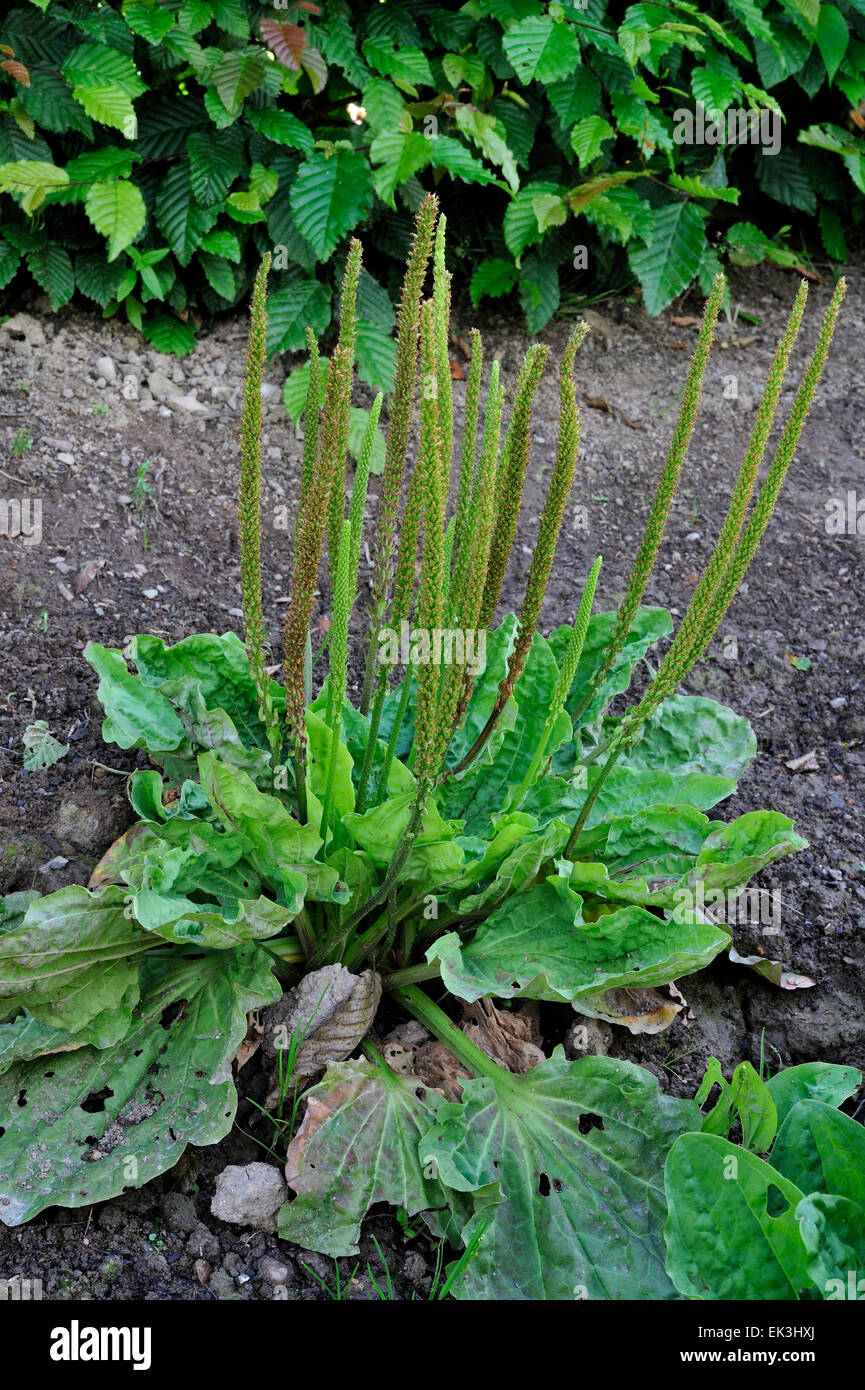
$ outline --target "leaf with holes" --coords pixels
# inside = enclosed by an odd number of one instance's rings
[[[329,158],[317,152],[300,166],[291,189],[290,198],[298,229],[311,245],[318,260],[328,260],[342,236],[353,229],[366,213],[372,203],[373,193],[369,165],[359,152],[340,149]]]
[[[80,1030],[105,1009],[117,1008],[138,977],[138,956],[158,944],[125,915],[129,895],[115,886],[95,894],[75,884],[31,903],[20,925],[0,936],[0,1009],[4,1014],[25,1007],[42,1023],[72,1031]]]
[[[467,1194],[497,1183],[503,1199],[478,1245],[476,1254],[453,1288],[456,1297],[475,1300],[672,1299],[676,1293],[665,1272],[662,1230],[666,1211],[661,1176],[662,1160],[677,1137],[701,1123],[695,1103],[663,1096],[654,1077],[630,1063],[600,1056],[567,1063],[560,1047],[551,1058],[524,1074],[464,1081],[462,1103],[442,1106],[439,1124],[422,1138],[419,1150],[421,1163],[435,1162],[442,1183]]]
[[[235,950],[191,959],[170,956],[154,958],[144,972],[142,996],[127,1034],[115,1045],[99,1051],[89,1047],[13,1066],[6,1075],[0,1112],[0,1210],[0,1220],[14,1227],[50,1205],[87,1206],[119,1194],[127,1186],[139,1186],[175,1165],[188,1144],[205,1145],[218,1142],[231,1128],[238,1102],[230,1066],[247,1029],[247,1013],[279,998],[280,987],[272,973],[272,959],[253,943]],[[31,1126],[20,1123],[25,1104],[32,1124],[50,1128],[52,1140],[50,1152],[33,1143]]]
[[[667,1270],[680,1293],[689,1298],[726,1300],[795,1300],[811,1282],[807,1270],[807,1257],[796,1219],[796,1207],[805,1194],[770,1164],[716,1135],[689,1133],[676,1140],[665,1163],[665,1184],[669,1213],[665,1234],[668,1248]]]
[[[445,1207],[446,1197],[440,1182],[426,1174],[418,1152],[419,1141],[435,1122],[444,1100],[440,1093],[425,1086],[415,1077],[395,1074],[383,1065],[362,1061],[329,1066],[325,1079],[306,1094],[306,1116],[287,1153],[286,1178],[297,1197],[282,1207],[279,1216],[279,1236],[333,1257],[356,1254],[362,1219],[372,1204],[386,1201],[410,1214]]]
[[[127,179],[119,179],[112,182],[95,183],[90,189],[85,200],[85,210],[91,223],[108,240],[107,259],[110,263],[128,246],[134,241],[144,227],[147,215],[144,200],[138,187]]]

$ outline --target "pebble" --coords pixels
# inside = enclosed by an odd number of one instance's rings
[[[258,1272],[261,1278],[274,1286],[284,1285],[288,1281],[291,1272],[288,1266],[271,1256],[264,1256],[258,1263]]]
[[[274,1166],[259,1162],[253,1162],[243,1166],[229,1164],[217,1178],[211,1205],[211,1213],[222,1221],[269,1230],[276,1229],[276,1212],[287,1199],[288,1190],[280,1171]]]
[[[701,532],[697,531],[689,532],[685,537],[685,542],[692,542],[701,539]]]
[[[113,360],[107,356],[101,356],[96,363],[96,369],[99,376],[107,382],[114,382],[117,377],[117,372]]]
[[[68,465],[73,465],[75,461],[74,455],[66,452],[62,452],[57,455],[58,462]]]
[[[842,696],[838,696],[829,701],[829,707],[836,710],[844,707],[847,702],[846,697]]]

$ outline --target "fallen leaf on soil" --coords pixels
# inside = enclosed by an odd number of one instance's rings
[[[246,1035],[242,1041],[235,1057],[236,1071],[239,1072],[255,1054],[260,1047],[263,1039],[264,1030],[259,1020],[258,1012],[254,1011],[248,1015],[248,1026]]]
[[[667,343],[666,347],[673,350],[685,349],[689,347],[689,343],[686,341],[675,342]]]
[[[699,325],[700,321],[697,317],[687,315],[681,316],[674,315],[670,317],[670,321],[673,325],[682,328]]]
[[[646,427],[642,422],[635,420],[630,417],[623,411],[619,408],[619,417],[630,429],[644,431]]]
[[[586,404],[589,408],[610,414],[614,414],[614,408],[608,403],[606,399],[600,396],[592,396],[585,394],[583,398]]]
[[[274,1005],[269,1006],[262,1016],[265,1054],[275,1060],[281,1050],[287,1052],[293,1037],[298,1037],[300,1042],[290,1080],[291,1084],[301,1084],[333,1062],[343,1062],[369,1032],[381,995],[380,977],[369,970],[355,976],[342,965],[330,965],[311,973]],[[275,1070],[271,1080],[271,1091],[265,1103],[268,1108],[278,1100],[278,1078]]]
[[[628,1028],[632,1034],[655,1034],[665,1031],[684,1008],[688,1018],[686,1002],[674,983],[665,986],[636,990],[622,988],[605,991],[593,996],[584,996],[573,1007],[580,1013]]]
[[[697,584],[699,577],[695,571],[691,571],[683,576],[683,582],[691,584]]]
[[[148,831],[143,822],[137,822],[114,842],[104,854],[92,872],[87,887],[92,891],[103,888],[111,884],[123,885],[123,881],[120,870],[134,853],[135,841]]]
[[[93,580],[98,572],[104,565],[106,561],[99,559],[93,559],[86,562],[77,573],[73,582],[73,590],[76,595],[81,593]]]
[[[469,342],[464,336],[456,334],[452,332],[449,337],[449,342],[452,347],[456,347],[467,361],[471,358],[471,348]]]
[[[471,1074],[440,1041],[435,1040],[421,1046],[415,1053],[415,1073],[430,1089],[442,1091],[448,1101],[460,1102],[462,1096],[461,1080],[470,1078]]]
[[[199,1282],[202,1286],[206,1284],[210,1276],[211,1270],[210,1264],[205,1259],[199,1259],[194,1262],[194,1271]]]
[[[449,359],[450,375],[453,380],[462,380],[465,378],[465,374],[459,363],[453,359]]]
[[[747,966],[757,974],[779,987],[788,990],[809,988],[815,986],[815,981],[806,975],[784,970],[780,962],[766,959],[758,955],[742,956],[732,946],[727,954],[731,963]]]
[[[466,1036],[494,1061],[510,1072],[525,1073],[546,1059],[539,1044],[538,1010],[530,1008],[512,1012],[497,1009],[489,999],[483,998],[477,1002],[464,1005],[462,1029]]]
[[[786,762],[785,765],[791,772],[803,772],[818,771],[819,767],[816,755],[816,749],[812,749],[807,753]]]

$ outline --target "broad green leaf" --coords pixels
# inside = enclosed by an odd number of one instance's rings
[[[561,196],[564,190],[563,186],[549,181],[539,180],[522,186],[516,194],[506,210],[504,218],[504,241],[518,263],[523,251],[531,244],[539,240],[542,234],[539,227],[534,205],[536,198],[545,195]]]
[[[560,290],[558,268],[548,257],[539,252],[529,254],[523,261],[519,278],[519,295],[529,333],[539,333],[556,311],[560,302]]]
[[[45,1058],[13,1066],[6,1075],[0,1113],[0,1211],[5,1224],[16,1227],[50,1205],[85,1207],[117,1195],[129,1186],[138,1187],[175,1165],[189,1142],[201,1146],[216,1143],[230,1131],[238,1102],[230,1068],[247,1028],[247,1013],[279,999],[280,987],[272,973],[272,959],[252,943],[238,950],[189,959],[169,957],[154,961],[129,1030],[119,1043],[99,1051],[87,1047],[53,1056],[46,1076]],[[51,1152],[33,1144],[34,1126],[50,1126]],[[29,1124],[23,1124],[16,1096],[25,1095]]]
[[[85,202],[85,210],[90,221],[97,231],[108,239],[107,259],[110,263],[131,243],[135,240],[144,227],[147,216],[146,207],[140,190],[127,179],[118,179],[112,182],[95,183],[88,192]]]
[[[785,206],[794,207],[809,214],[815,213],[817,209],[816,193],[803,164],[801,156],[792,150],[780,150],[777,154],[757,161],[758,181],[763,192]]]
[[[733,101],[737,90],[737,85],[734,78],[710,66],[698,67],[691,70],[691,90],[696,101],[702,104],[708,116],[715,117],[726,111]]]
[[[682,1296],[710,1300],[795,1300],[810,1283],[805,1250],[796,1219],[796,1208],[804,1194],[768,1163],[720,1137],[708,1134],[688,1133],[676,1140],[666,1160],[665,1185],[669,1215],[665,1230],[668,1273]]]
[[[158,44],[174,25],[174,16],[171,12],[154,5],[146,3],[141,0],[127,0],[123,9],[123,17],[133,33],[138,34],[152,44]]]
[[[206,234],[201,243],[201,250],[226,259],[235,264],[239,264],[241,259],[240,243],[237,234],[231,231],[215,230]]]
[[[660,1166],[674,1139],[700,1121],[695,1104],[662,1095],[653,1075],[629,1063],[604,1057],[586,1057],[569,1064],[558,1048],[552,1057],[524,1075],[464,1081],[462,1104],[443,1104],[438,1125],[420,1141],[420,1162],[434,1161],[444,1184],[466,1193],[497,1184],[504,1200],[495,1209],[475,1255],[452,1290],[457,1298],[479,1300],[668,1299],[676,1296],[664,1270],[662,1229],[665,1213]]]
[[[373,193],[369,168],[363,156],[355,151],[339,150],[329,158],[320,153],[315,153],[301,165],[291,189],[290,200],[299,231],[312,246],[318,260],[328,260],[342,236],[354,228],[369,209]]]
[[[366,39],[361,46],[364,57],[373,69],[396,83],[410,94],[416,97],[418,86],[431,86],[433,80],[427,59],[421,49],[410,45],[397,45],[392,38],[383,35]]]
[[[682,887],[700,885],[705,891],[736,889],[777,859],[807,847],[807,841],[792,831],[792,820],[778,813],[762,810],[748,813],[729,823],[715,825],[704,841],[693,868],[682,882]]]
[[[350,407],[348,450],[356,460],[359,456],[369,421],[369,412],[358,407]],[[370,470],[374,475],[381,475],[384,469],[386,445],[384,436],[377,426],[372,447]]]
[[[99,123],[118,129],[127,139],[134,140],[137,134],[137,118],[130,94],[117,85],[101,85],[99,86],[75,86],[72,90],[73,97],[79,102],[88,116]]]
[[[229,262],[199,249],[198,260],[212,288],[223,298],[229,301],[233,301],[237,293],[237,286],[234,272]]]
[[[32,82],[30,87],[22,89],[21,96],[23,107],[41,130],[63,133],[73,129],[91,140],[93,136],[93,128],[90,120],[59,71],[48,70],[40,72],[38,81]]]
[[[435,140],[430,141],[431,149],[431,164],[437,168],[444,168],[452,178],[459,178],[466,182],[472,183],[501,184],[496,174],[486,168],[480,160],[476,159],[462,142],[454,138],[439,134]]]
[[[563,128],[567,131],[577,121],[584,117],[597,113],[601,100],[601,86],[595,74],[588,67],[580,66],[573,74],[546,87],[546,94]]]
[[[493,115],[482,112],[471,106],[460,104],[455,110],[457,126],[479,149],[490,162],[500,168],[505,179],[514,193],[519,189],[520,181],[516,163],[512,152],[507,145],[504,128]]]
[[[65,248],[56,244],[50,244],[28,254],[27,259],[28,268],[36,281],[48,295],[54,312],[65,304],[71,299],[74,292],[75,278],[72,263]]]
[[[739,189],[708,185],[697,177],[671,174],[668,180],[673,186],[693,196],[722,201],[733,204],[737,204],[741,195]]]
[[[819,7],[819,14],[816,26],[816,42],[824,61],[830,83],[834,80],[851,38],[851,32],[847,20],[836,6],[823,0]]]
[[[778,1114],[778,1124],[782,1125],[793,1106],[801,1100],[822,1101],[833,1106],[838,1106],[855,1093],[862,1081],[862,1073],[854,1067],[818,1062],[811,1062],[784,1069],[767,1080],[767,1087],[775,1103]]]
[[[601,153],[603,142],[609,139],[615,139],[615,131],[604,118],[596,115],[583,117],[570,131],[570,142],[581,164],[589,163]]]
[[[91,642],[85,648],[84,656],[100,677],[97,695],[106,713],[102,731],[104,740],[124,748],[142,747],[153,753],[163,754],[178,749],[184,740],[184,730],[169,701],[156,690],[143,685],[142,681],[129,671],[121,654]]]
[[[128,894],[112,886],[97,894],[73,884],[31,904],[19,926],[0,936],[0,1005],[5,1013],[12,1008],[27,1008],[42,1024],[77,1032],[104,1010],[119,1008],[138,979],[138,955],[154,947],[154,939],[141,931],[124,911],[128,906]]]
[[[826,1300],[861,1300],[865,1291],[865,1278],[862,1273],[865,1268],[865,1209],[858,1203],[840,1195],[829,1195],[817,1192],[809,1195],[798,1205],[796,1213],[803,1244],[807,1253],[807,1267],[809,1275]]]
[[[85,43],[73,49],[63,61],[62,68],[63,75],[70,84],[86,88],[117,87],[131,99],[144,93],[147,89],[139,74],[132,58],[102,43]]]
[[[220,100],[229,116],[236,116],[240,111],[246,98],[260,86],[265,74],[266,63],[263,57],[246,53],[229,51],[224,52],[212,70],[211,77]]]
[[[0,192],[10,192],[21,195],[21,207],[23,212],[28,213],[33,212],[44,200],[47,193],[56,188],[61,188],[69,184],[69,175],[67,171],[47,162],[32,160],[19,160],[0,164]]]
[[[458,877],[463,867],[464,853],[455,842],[452,828],[441,816],[434,800],[430,796],[424,809],[422,826],[409,856],[400,873],[401,880],[405,882],[419,880],[426,882],[431,890],[436,885]],[[414,791],[408,791],[391,797],[380,805],[362,814],[352,812],[342,817],[342,822],[356,844],[364,850],[379,871],[386,871],[398,846],[402,843],[410,818],[415,795]]]
[[[232,827],[247,839],[252,847],[249,856],[250,863],[266,879],[279,882],[287,872],[310,869],[321,844],[321,838],[313,826],[303,826],[293,818],[277,797],[260,792],[250,778],[240,770],[226,765],[207,751],[199,755],[198,763],[202,787],[225,824]]]
[[[731,1083],[732,1097],[742,1128],[742,1142],[744,1147],[754,1153],[762,1153],[768,1151],[775,1137],[777,1129],[777,1112],[771,1094],[750,1062],[742,1061],[733,1072]],[[777,1166],[775,1153],[773,1151],[773,1162]],[[793,1176],[787,1172],[784,1176]]]
[[[682,202],[663,206],[654,210],[652,231],[644,246],[630,246],[628,252],[629,264],[641,283],[647,311],[650,315],[656,315],[687,287],[697,272],[705,240],[703,219],[693,203]]]
[[[499,258],[492,258],[482,262],[473,273],[470,284],[470,297],[475,308],[484,296],[497,297],[507,294],[513,289],[517,279],[517,270],[513,263]]]
[[[137,976],[119,1006],[99,1013],[80,1031],[74,1032],[41,1023],[27,1010],[12,1022],[0,1026],[0,1076],[17,1062],[28,1062],[50,1054],[73,1051],[86,1046],[101,1048],[109,1047],[120,1041],[129,1030],[133,1010],[140,997]]]
[[[309,324],[317,335],[323,333],[330,322],[330,294],[326,285],[311,276],[292,279],[289,283],[271,293],[268,300],[268,355],[283,351],[301,351],[305,346],[305,330]]]
[[[192,132],[187,139],[186,147],[189,158],[190,184],[196,200],[202,207],[209,207],[221,201],[225,196],[244,166],[244,140],[240,131],[233,127],[221,132]]]
[[[0,289],[4,288],[12,280],[20,265],[21,257],[17,250],[0,236]]]
[[[193,351],[196,343],[195,330],[192,324],[186,323],[167,313],[159,313],[147,318],[142,325],[142,331],[146,339],[162,354],[172,354],[181,357]]]
[[[439,960],[443,981],[452,993],[471,1002],[490,994],[504,998],[526,995],[572,1001],[610,988],[657,986],[702,968],[728,945],[728,936],[720,927],[691,920],[687,925],[667,921],[637,906],[627,906],[586,923],[581,916],[582,900],[563,879],[554,877],[505,901],[482,924],[468,945],[454,932],[441,937],[427,952],[428,961]]]
[[[403,98],[392,83],[382,78],[372,78],[363,89],[361,104],[366,113],[366,120],[376,133],[392,132],[397,133],[408,129],[411,118]]]
[[[373,182],[377,195],[390,206],[395,209],[394,192],[397,187],[428,164],[432,157],[432,142],[418,132],[392,128],[378,133],[370,145],[370,161],[377,166],[373,171]]]
[[[219,214],[218,207],[201,208],[193,199],[189,160],[183,159],[174,163],[165,175],[155,205],[155,221],[181,266],[187,266],[204,237],[212,228]]]
[[[503,41],[503,49],[522,83],[527,84],[536,79],[544,84],[556,82],[572,75],[579,62],[579,45],[573,29],[567,22],[556,22],[549,15],[530,15],[507,28]]]
[[[629,688],[633,663],[641,658],[654,643],[672,631],[672,619],[666,609],[641,607],[636,614],[628,636],[613,665],[594,698],[579,718],[580,727],[592,724],[614,695]],[[617,615],[611,612],[594,615],[590,620],[580,660],[567,701],[567,708],[573,714],[583,702],[583,698],[594,675],[602,664]],[[557,661],[561,662],[572,630],[569,624],[551,632],[549,642]]]
[[[362,1219],[373,1204],[385,1201],[412,1214],[445,1206],[446,1195],[440,1183],[426,1171],[417,1154],[420,1139],[436,1121],[444,1099],[440,1092],[423,1086],[416,1077],[399,1075],[371,1062],[347,1062],[329,1066],[323,1082],[306,1092],[307,1114],[287,1154],[287,1178],[297,1197],[282,1207],[278,1219],[280,1237],[333,1257],[357,1254]]]
[[[623,760],[635,771],[665,770],[682,775],[690,771],[699,771],[729,778],[738,778],[753,758],[757,748],[756,739],[748,720],[709,697],[675,695],[667,698],[644,727],[643,736]],[[756,823],[742,818],[739,835],[747,843]],[[773,820],[765,824],[773,829],[780,824]]]
[[[251,106],[246,114],[253,128],[270,140],[282,145],[299,150],[308,157],[314,150],[314,136],[308,127],[296,116],[288,112],[271,107],[259,108]]]
[[[865,1208],[865,1127],[832,1106],[818,1100],[801,1100],[791,1108],[785,1119],[772,1152],[772,1164],[806,1193],[821,1192],[847,1197]]]

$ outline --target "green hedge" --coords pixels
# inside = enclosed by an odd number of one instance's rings
[[[696,278],[704,289],[723,260],[808,265],[808,247],[845,260],[845,228],[861,223],[865,174],[860,106],[865,94],[865,0],[710,0],[710,4],[544,4],[537,0],[471,0],[463,5],[327,0],[274,7],[249,0],[28,0],[0,20],[0,239],[0,286],[28,271],[59,308],[78,290],[111,314],[121,311],[162,351],[189,351],[198,322],[244,298],[261,251],[272,249],[280,276],[272,300],[271,351],[300,349],[307,322],[320,334],[331,322],[335,270],[350,234],[360,227],[379,256],[361,286],[360,373],[374,386],[389,387],[393,359],[390,266],[404,257],[411,215],[427,188],[436,186],[450,216],[452,245],[466,263],[473,300],[517,292],[531,332],[539,330],[568,294],[636,278],[650,313],[657,313]],[[764,113],[764,143],[680,143],[698,102],[707,115]]]

